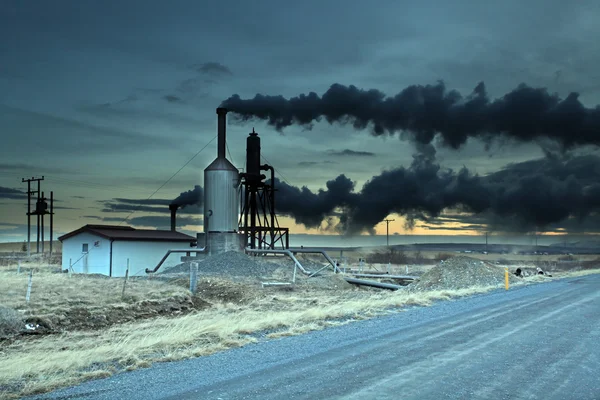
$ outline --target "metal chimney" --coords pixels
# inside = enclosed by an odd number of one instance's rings
[[[218,152],[217,156],[220,160],[220,158],[226,158],[226,115],[228,111],[226,108],[221,107],[216,109],[216,112],[218,116]]]
[[[176,213],[179,207],[179,205],[177,204],[170,204],[169,207],[169,209],[171,213],[171,231],[174,232],[176,231]]]

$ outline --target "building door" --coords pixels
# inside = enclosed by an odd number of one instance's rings
[[[88,272],[89,274],[88,265],[88,251],[89,251],[88,247],[88,243],[83,243],[82,246],[82,253],[83,273],[87,274]]]

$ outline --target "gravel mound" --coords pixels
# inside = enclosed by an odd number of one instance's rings
[[[240,252],[231,251],[210,256],[198,262],[198,275],[223,276],[248,277],[260,277],[264,275],[270,275],[276,267],[274,265],[257,260],[257,257],[252,257]],[[189,273],[190,261],[167,269],[163,273],[167,274],[180,273]]]
[[[409,290],[444,290],[461,289],[476,286],[489,286],[503,284],[505,277],[503,268],[499,268],[483,261],[467,257],[461,256],[448,259],[440,263],[422,275],[417,282],[409,285]],[[519,281],[513,274],[509,274],[509,278],[511,283]]]

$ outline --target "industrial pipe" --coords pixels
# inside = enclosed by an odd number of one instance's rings
[[[202,248],[190,249],[174,249],[168,250],[164,257],[162,258],[158,264],[154,269],[150,269],[146,268],[145,271],[147,274],[154,273],[159,269],[166,260],[170,254],[175,253],[204,253],[206,249],[206,247]]]
[[[169,205],[169,209],[171,214],[171,218],[170,222],[171,226],[171,231],[174,232],[176,231],[176,214],[179,207],[179,205],[174,203]]]
[[[377,282],[378,281],[363,280],[352,278],[345,277],[344,279],[349,283],[359,285],[368,286],[386,289],[393,290],[397,290],[402,288],[403,287],[399,285]]]
[[[295,253],[316,254],[322,254],[327,260],[331,265],[336,273],[340,273],[342,272],[339,268],[331,258],[326,252],[325,250],[321,249],[304,249],[290,248],[289,250]]]
[[[415,280],[419,278],[415,276],[401,275],[377,274],[361,273],[350,273],[350,275],[361,278],[385,278],[403,280]]]
[[[226,116],[228,109],[220,107],[215,110],[218,116],[218,139],[217,137],[218,143],[218,158],[226,158]]]
[[[262,249],[257,249],[245,248],[245,253],[260,254],[282,254],[286,255],[291,258],[294,262],[296,267],[302,272],[307,275],[311,275],[310,271],[306,270],[296,258],[290,250],[284,250]]]
[[[262,171],[263,170],[267,170],[271,172],[270,185],[271,185],[270,198],[270,224],[271,244],[274,248],[275,234],[274,230],[275,224],[275,172],[274,167],[267,164],[265,164],[260,167]]]

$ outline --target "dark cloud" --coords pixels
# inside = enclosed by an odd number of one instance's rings
[[[530,142],[542,138],[549,138],[556,141],[566,148],[578,145],[600,145],[600,107],[587,108],[579,101],[577,93],[572,93],[562,99],[542,88],[535,88],[522,84],[501,98],[492,101],[488,97],[484,83],[480,82],[469,96],[463,96],[457,91],[448,91],[442,81],[434,85],[412,85],[390,98],[377,89],[363,90],[353,86],[334,84],[321,96],[313,92],[288,99],[281,96],[270,96],[258,94],[252,99],[241,99],[239,95],[234,95],[220,104],[236,114],[239,120],[263,119],[279,130],[294,124],[308,127],[324,118],[329,123],[351,124],[356,129],[363,130],[369,128],[374,136],[388,134],[403,133],[419,143],[431,143],[438,133],[445,144],[453,148],[460,148],[470,136],[490,141],[499,136],[522,142]]]
[[[298,162],[298,166],[311,166],[329,164],[336,164],[336,162],[329,160],[324,160],[322,161],[304,161]]]
[[[148,226],[155,227],[158,229],[162,229],[166,230],[170,229],[170,216],[141,216],[127,219],[126,224],[136,226]],[[177,217],[177,226],[194,225],[202,225],[203,222],[202,218],[198,218],[186,216],[186,217]],[[105,222],[123,222],[123,218],[107,217],[101,219]]]
[[[366,151],[356,151],[348,149],[346,149],[339,151],[333,150],[329,150],[328,149],[327,154],[334,156],[356,156],[367,157],[371,157],[375,156],[375,153]]]
[[[10,107],[0,104],[0,125],[5,126],[16,132],[22,132],[18,135],[8,135],[3,138],[3,149],[9,154],[13,152],[17,154],[21,153],[24,141],[29,143],[28,152],[36,155],[40,153],[47,154],[53,152],[60,154],[67,152],[81,152],[82,148],[93,149],[94,153],[110,153],[139,151],[150,148],[163,148],[173,142],[171,138],[154,136],[118,128],[109,128],[46,114]]]
[[[423,224],[418,226],[426,229],[435,231],[436,230],[464,232],[471,231],[475,231],[486,232],[486,226],[476,225],[465,225],[458,227],[446,226],[448,227]]]
[[[166,95],[162,97],[164,100],[170,103],[182,103],[183,101],[180,97],[173,95]]]
[[[196,185],[194,189],[181,193],[175,200],[161,199],[138,199],[116,198],[109,200],[102,200],[98,202],[104,207],[100,211],[109,213],[120,212],[141,212],[162,213],[166,214],[170,212],[168,206],[173,203],[179,204],[181,209],[177,212],[187,214],[193,214],[200,213],[203,202],[203,190],[201,186]]]
[[[112,200],[120,203],[138,205],[155,205],[168,206],[169,203],[170,205],[170,201],[166,199],[133,199],[119,198],[115,198]]]
[[[98,201],[104,206],[100,211],[109,213],[118,212],[141,212],[164,213],[168,213],[168,202],[161,206],[155,204],[157,203],[137,203],[136,200],[130,199],[116,199],[109,201]]]
[[[53,167],[38,165],[39,166],[29,164],[17,163],[7,164],[9,163],[0,163],[0,171],[30,172],[34,171],[38,175],[57,173],[71,172],[71,171],[64,169]]]
[[[27,193],[17,189],[14,189],[0,186],[0,198],[3,199],[27,199]]]
[[[195,64],[191,67],[196,71],[208,75],[217,77],[228,76],[234,75],[233,74],[230,69],[226,66],[220,63],[216,62],[209,62],[200,64]]]

